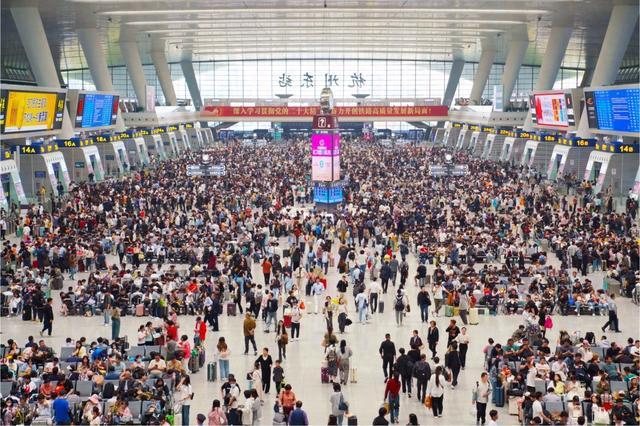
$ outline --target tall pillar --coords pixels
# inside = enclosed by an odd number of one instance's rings
[[[568,20],[564,16],[555,20],[547,43],[544,57],[539,72],[538,77],[534,85],[534,90],[548,90],[552,89],[561,66],[572,32],[572,22]],[[524,129],[528,131],[533,130],[530,110],[524,123]]]
[[[480,104],[482,95],[489,77],[490,72],[492,67],[496,52],[495,47],[483,47],[482,53],[478,65],[474,79],[470,97],[471,104]]]
[[[503,87],[503,106],[508,107],[519,73],[522,64],[529,44],[528,35],[525,28],[521,28],[513,34],[505,64],[501,83]]]
[[[115,93],[111,77],[105,57],[105,53],[102,47],[99,32],[95,24],[95,20],[90,21],[77,22],[77,34],[95,86],[98,91]],[[125,131],[124,120],[118,107],[115,131]]]
[[[447,84],[444,94],[442,105],[450,107],[455,95],[456,90],[458,86],[460,78],[464,68],[465,60],[460,58],[456,58],[452,63],[452,65]]]
[[[186,83],[196,110],[201,110],[203,104],[200,92],[194,70],[192,60],[182,60],[180,63]]]
[[[41,86],[60,88],[61,87],[58,75],[37,5],[37,2],[23,1],[16,6],[12,6],[10,10],[16,25],[17,30],[34,75]],[[73,137],[74,133],[73,128],[66,106],[63,113],[63,119],[60,137],[65,138]]]
[[[602,45],[596,66],[592,74],[590,85],[595,86],[609,85],[615,82],[619,68],[621,64],[638,20],[638,9],[637,4],[618,4],[613,7],[606,33]],[[585,107],[582,112],[577,134],[580,137],[590,137],[591,133],[588,130],[588,120]]]
[[[167,61],[165,54],[165,41],[156,37],[152,38],[151,56],[165,99],[165,105],[178,105],[169,67]]]
[[[146,81],[137,43],[135,38],[135,34],[127,28],[126,24],[121,24],[120,37],[120,47],[123,58],[138,101],[138,106],[144,108],[146,105]]]

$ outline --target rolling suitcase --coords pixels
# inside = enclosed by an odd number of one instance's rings
[[[508,411],[509,415],[518,415],[519,404],[518,403],[518,397],[512,396],[513,397],[509,397],[508,407]]]
[[[193,375],[199,371],[200,367],[198,356],[191,356],[189,359],[189,369]]]
[[[384,313],[384,308],[385,304],[384,301],[380,300],[381,301],[378,301],[377,311],[381,314]]]
[[[250,408],[244,406],[240,406],[238,409],[239,412],[241,412],[241,421],[243,426],[251,426],[252,424],[252,412]]]
[[[321,383],[329,383],[329,369],[326,367],[321,367]]]
[[[358,424],[357,416],[353,415],[352,415],[347,418],[347,425],[350,426],[357,426]]]
[[[136,317],[140,317],[144,316],[144,304],[140,303],[142,304],[137,304],[135,308],[135,315]]]
[[[454,307],[450,305],[445,305],[445,317],[453,317],[454,315]]]
[[[217,365],[215,362],[211,362],[207,364],[207,381],[211,382],[215,382],[217,379]]]
[[[479,320],[478,309],[476,308],[471,308],[469,311],[469,322],[471,325],[475,325],[479,324]]]
[[[236,306],[235,302],[228,302],[226,306],[227,314],[229,316],[236,316]]]
[[[290,256],[290,250],[288,249],[284,249],[283,252],[283,258],[289,258]]]
[[[504,388],[503,386],[499,386],[494,389],[493,392],[494,405],[497,407],[504,407],[505,401],[505,395]]]

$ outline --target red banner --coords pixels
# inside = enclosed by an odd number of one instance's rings
[[[281,106],[257,106],[253,107],[219,106],[207,106],[200,114],[205,117],[218,118],[238,117],[247,118],[265,118],[269,117],[280,118],[311,118],[320,113],[319,107]],[[333,114],[339,117],[359,118],[396,117],[413,117],[427,119],[433,117],[439,119],[448,115],[448,108],[444,106],[356,106],[352,107],[346,106],[334,107]]]

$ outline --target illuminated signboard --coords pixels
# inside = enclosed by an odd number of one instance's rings
[[[611,87],[592,89],[594,90],[585,90],[585,102],[589,127],[593,131],[597,133],[605,133],[637,136],[640,132],[640,87],[636,86],[611,86]]]
[[[4,88],[0,92],[0,133],[4,135],[13,134],[50,132],[61,129],[63,118],[66,95],[64,92],[29,90]]]
[[[115,125],[118,113],[119,97],[118,95],[98,93],[79,93],[77,103],[75,121],[74,119],[75,127],[84,129],[91,128],[106,127]]]

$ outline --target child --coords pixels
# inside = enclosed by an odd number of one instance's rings
[[[275,366],[273,369],[273,380],[275,384],[276,392],[279,396],[283,382],[284,378],[284,371],[281,365],[281,360],[276,360],[275,362]]]

